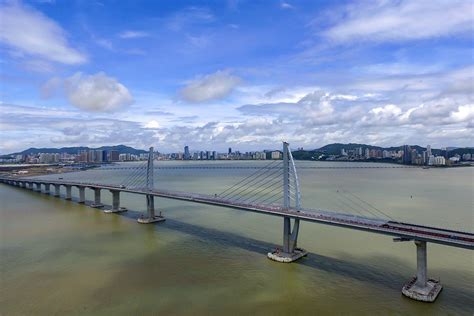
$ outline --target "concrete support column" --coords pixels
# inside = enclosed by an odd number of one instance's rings
[[[415,277],[407,283],[405,285],[402,289],[402,293],[406,296],[415,300],[427,302],[432,302],[435,300],[442,289],[442,285],[436,280],[427,278],[427,245],[426,241],[415,240],[416,249],[417,257],[417,272]]]
[[[66,195],[65,199],[67,200],[71,200],[72,198],[72,186],[70,185],[65,185],[66,189]]]
[[[50,184],[45,183],[44,185],[45,189],[45,193],[48,194],[50,194]]]
[[[54,187],[55,190],[54,195],[55,197],[59,197],[60,195],[60,186],[59,184],[55,184]]]
[[[161,213],[161,211],[159,215],[155,215],[154,196],[150,194],[147,194],[146,196],[147,212],[146,216],[141,216],[138,220],[139,223],[143,223],[145,224],[147,223],[160,222],[165,220]]]
[[[35,183],[36,189],[36,191],[41,192],[41,183]]]
[[[79,201],[77,202],[81,203],[85,203],[85,187],[78,186],[80,187],[78,187],[79,193]]]
[[[127,211],[127,209],[123,207],[120,207],[120,191],[116,190],[110,190],[110,191],[112,194],[112,209],[107,209],[103,211],[106,213],[114,213]]]
[[[32,182],[28,182],[27,184],[29,189],[32,190],[33,190],[33,183]]]
[[[294,219],[293,229],[291,226],[291,217],[284,217],[283,230],[283,245],[282,249],[277,249],[274,251],[267,254],[268,258],[275,261],[285,263],[289,263],[299,259],[307,255],[307,251],[303,249],[297,247],[297,242],[299,230],[299,219]]]
[[[111,189],[112,197],[112,208],[115,209],[119,209],[120,207],[120,191],[112,190]]]
[[[154,196],[152,195],[148,195],[146,196],[147,204],[147,216],[150,218],[154,218],[155,216],[154,198]]]
[[[291,226],[291,222],[289,217],[284,217],[283,234],[283,252],[286,253],[290,253],[290,240]]]
[[[427,284],[427,243],[424,241],[415,241],[417,256],[417,278],[416,285],[421,287],[425,287]]]
[[[100,208],[104,206],[101,202],[101,189],[99,188],[92,188],[94,192],[94,203],[90,205],[92,206],[90,207]]]

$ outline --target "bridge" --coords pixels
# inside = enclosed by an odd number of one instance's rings
[[[105,208],[101,201],[101,190],[109,190],[112,195],[112,207],[103,211],[107,213],[120,213],[128,210],[120,206],[120,192],[145,195],[147,211],[138,219],[138,223],[147,224],[166,221],[161,211],[157,214],[155,207],[155,197],[198,203],[275,216],[283,218],[283,238],[282,247],[271,251],[267,255],[269,259],[285,263],[293,262],[307,255],[306,251],[297,245],[300,221],[310,222],[392,236],[395,241],[415,241],[417,257],[417,272],[415,277],[407,282],[401,290],[404,295],[413,299],[432,303],[443,288],[439,281],[427,277],[427,242],[472,250],[474,249],[474,233],[411,224],[397,221],[373,206],[371,211],[372,217],[315,209],[303,208],[301,204],[301,192],[296,167],[288,143],[283,142],[283,160],[274,160],[262,167],[258,167],[255,172],[217,194],[211,195],[155,189],[153,148],[150,148],[149,157],[145,164],[132,168],[128,168],[129,174],[119,183],[108,183],[108,179],[100,176],[96,178],[92,177],[82,181],[77,180],[49,179],[42,177],[0,177],[0,182],[54,195],[60,197],[61,186],[66,189],[65,199],[72,200],[72,187],[78,188],[79,203],[85,203],[85,190],[89,189],[94,191],[94,200],[90,207]],[[120,168],[108,167],[107,170]]]

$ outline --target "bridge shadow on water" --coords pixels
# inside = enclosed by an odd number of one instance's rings
[[[410,266],[395,257],[379,256],[374,256],[367,258],[366,263],[362,263],[330,257],[314,253],[308,253],[308,256],[297,261],[291,264],[298,264],[325,272],[364,282],[376,283],[384,287],[400,291],[402,287],[411,276],[397,271],[407,271],[413,270],[413,275],[416,271],[414,266]],[[233,247],[260,254],[265,257],[269,250],[282,246],[280,245],[259,240],[233,233],[183,222],[178,220],[167,218],[164,223],[155,224],[155,230],[168,229],[194,236],[201,239],[227,247]],[[467,293],[462,289],[453,289],[450,284],[450,289],[457,292],[457,301],[461,297],[465,297],[468,305],[473,304],[469,298],[472,293]],[[143,213],[130,210],[126,212],[118,215],[135,220]],[[348,260],[355,257],[347,254]]]
[[[415,266],[408,265],[404,262],[394,257],[384,256],[373,256],[366,259],[364,263],[360,263],[349,260],[354,256],[347,254],[348,260],[340,259],[309,252],[307,257],[301,259],[293,263],[325,272],[364,282],[368,282],[374,284],[397,291],[400,291],[405,282],[412,276],[398,271],[412,271],[416,273]],[[280,245],[259,240],[233,233],[183,222],[175,219],[166,218],[166,222],[154,224],[154,230],[159,230],[168,229],[193,236],[206,241],[228,247],[233,247],[256,253],[265,257],[269,250],[282,246]],[[469,306],[473,306],[473,302],[471,298],[472,292],[466,290],[455,286],[454,284],[449,284],[449,294],[445,293],[440,299],[450,297],[455,298],[457,302]],[[137,220],[144,212],[129,210],[123,213],[110,214],[133,220]],[[91,206],[92,201],[86,201],[85,205]],[[463,272],[454,271],[454,273],[463,276]],[[167,212],[172,212],[172,208],[167,208]],[[280,265],[282,263],[270,263]],[[71,200],[75,201],[78,199],[74,198]],[[453,275],[453,270],[449,272]],[[105,205],[106,208],[111,206]]]

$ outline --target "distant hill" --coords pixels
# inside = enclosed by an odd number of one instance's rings
[[[300,160],[310,160],[315,159],[321,155],[336,155],[336,156],[341,154],[341,149],[350,150],[361,147],[365,150],[366,148],[370,149],[385,150],[392,151],[401,150],[403,146],[383,147],[364,144],[352,143],[345,144],[339,143],[332,143],[334,144],[329,144],[317,149],[309,150],[298,150],[292,152],[294,158]],[[461,148],[453,147],[449,148],[449,157],[453,156],[457,154],[461,155],[465,153],[469,153],[474,154],[474,148],[470,147]],[[420,153],[426,150],[426,147],[422,147],[417,145],[410,145],[411,148],[416,150]],[[443,155],[445,152],[445,150],[432,148],[432,153],[435,155]]]
[[[368,145],[364,144],[350,143],[346,144],[338,143],[332,143],[334,144],[329,144],[322,147],[317,150],[319,152],[324,153],[330,155],[338,155],[341,153],[341,149],[343,148],[347,150],[353,150],[360,147],[364,148],[375,149],[379,149],[383,150],[384,148],[381,147]]]
[[[104,146],[96,148],[84,147],[85,146],[75,147],[49,148],[30,148],[25,150],[21,152],[14,153],[5,156],[18,155],[28,155],[42,153],[61,153],[76,154],[82,150],[103,150],[107,151],[114,150],[118,151],[120,154],[124,153],[128,153],[138,155],[143,153],[147,153],[147,151],[123,145],[118,145],[114,146]]]

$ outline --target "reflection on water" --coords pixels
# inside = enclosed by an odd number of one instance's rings
[[[1,252],[0,315],[51,314],[219,314],[233,312],[260,314],[307,314],[337,312],[344,314],[415,314],[473,314],[473,256],[471,251],[429,244],[429,276],[441,279],[445,288],[434,305],[416,302],[401,296],[401,287],[415,272],[415,246],[411,243],[393,243],[389,237],[308,223],[302,223],[299,244],[309,251],[310,255],[297,263],[288,265],[272,262],[264,257],[267,251],[281,242],[282,219],[278,218],[209,206],[159,199],[155,202],[168,219],[165,223],[154,225],[139,225],[134,221],[145,208],[144,196],[121,194],[122,204],[133,211],[117,215],[106,214],[83,205],[21,189],[2,185],[0,189],[0,246]],[[305,169],[300,174],[303,192],[303,206],[355,213],[353,204],[342,203],[337,191],[345,190],[370,203],[396,219],[473,231],[472,205],[473,177],[471,168],[456,169]],[[158,169],[156,185],[161,188],[213,194],[236,182],[253,170],[172,170]],[[101,174],[109,181],[120,182],[125,174],[117,170]],[[259,162],[213,162],[220,164],[255,165]],[[194,162],[158,162],[162,165],[189,165]],[[110,204],[111,194],[103,190],[103,202]],[[63,176],[79,178],[88,175],[84,172]],[[314,166],[318,163],[302,162],[298,164]],[[92,199],[92,192],[88,192],[87,199]]]

